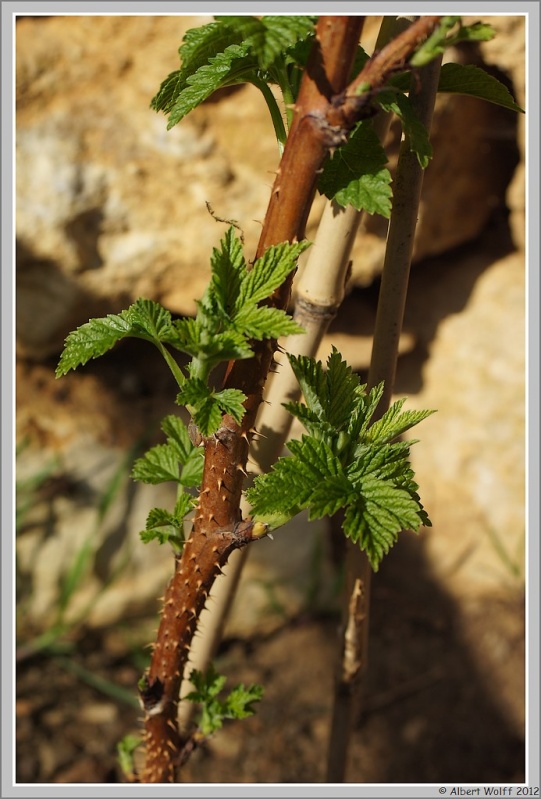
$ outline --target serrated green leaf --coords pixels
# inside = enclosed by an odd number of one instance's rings
[[[269,473],[257,477],[247,493],[254,521],[263,523],[271,530],[285,523],[300,510],[308,509],[310,519],[320,518],[345,508],[344,533],[365,550],[375,571],[402,529],[418,530],[421,524],[431,524],[419,498],[408,456],[412,442],[397,442],[393,439],[428,416],[432,411],[402,412],[403,400],[397,401],[378,422],[370,426],[383,392],[383,382],[368,392],[334,348],[324,371],[322,363],[311,358],[290,356],[291,365],[305,395],[306,407],[292,402],[285,406],[305,424],[310,435],[289,442],[290,456],[278,459]]]
[[[305,404],[294,402],[296,403],[283,403],[286,410],[298,419],[310,435],[315,438],[322,438],[328,442],[338,435],[331,425],[321,418]]]
[[[119,314],[110,314],[103,318],[95,318],[79,327],[74,331],[70,332],[65,341],[65,346],[55,373],[57,378],[66,374],[70,369],[74,369],[94,358],[101,356],[109,350],[120,340],[130,335],[131,327],[130,321],[126,316],[126,311]]]
[[[321,363],[305,356],[288,356],[292,368],[301,388],[307,406],[311,413],[325,425],[325,430],[334,429],[337,435],[350,421],[358,401],[359,378],[355,375],[334,346],[327,360],[327,368],[325,372]],[[307,419],[311,424],[311,430],[314,430],[314,418],[307,415]]]
[[[221,423],[222,413],[228,413],[239,423],[245,412],[243,404],[247,396],[237,389],[227,389],[220,392],[213,392],[200,378],[190,377],[185,383],[177,396],[177,402],[188,407],[195,423],[204,437],[216,432]]]
[[[243,252],[241,243],[235,234],[234,228],[230,227],[220,243],[220,249],[214,248],[211,259],[211,270],[212,274],[210,290],[218,306],[227,318],[232,318],[241,285],[247,274],[247,267]]]
[[[132,472],[132,478],[137,481],[149,484],[157,484],[170,481],[180,482],[180,466],[177,453],[175,447],[168,444],[159,444],[148,450],[146,454],[135,462]]]
[[[169,445],[173,443],[179,460],[181,464],[185,464],[194,448],[189,436],[187,428],[183,421],[177,415],[172,414],[165,416],[161,423],[161,428],[167,437]]]
[[[147,483],[154,484],[172,480],[186,487],[194,487],[200,485],[202,474],[202,452],[195,448],[191,441],[186,427],[180,418],[172,414],[167,416],[162,420],[161,427],[167,438],[167,443],[158,445],[147,451],[144,456],[135,462],[132,473],[133,479]]]
[[[470,95],[504,107],[515,112],[524,113],[524,110],[517,105],[507,88],[496,78],[477,66],[450,63],[442,65],[439,82],[438,91]]]
[[[259,685],[253,684],[245,688],[244,684],[240,684],[229,693],[224,703],[224,717],[232,719],[240,719],[248,717],[254,714],[253,703],[260,701],[263,695],[263,687]]]
[[[385,478],[395,483],[409,466],[408,458],[412,441],[398,442],[390,444],[374,444],[366,443],[364,437],[355,449],[353,458],[347,469],[347,473],[350,479],[356,484],[361,482],[365,475],[372,475],[379,478]]]
[[[178,348],[177,335],[171,323],[171,314],[158,303],[144,299],[140,299],[119,314],[111,314],[105,317],[92,319],[68,335],[56,372],[58,378],[71,369],[84,364],[89,360],[104,354],[122,339],[130,336],[144,339],[157,345],[166,359],[178,381],[182,382],[184,378],[178,367],[161,343],[170,343]]]
[[[319,191],[329,199],[334,199],[342,206],[352,205],[358,210],[362,209],[371,214],[377,213],[386,218],[390,217],[392,192],[390,171],[385,167],[387,157],[369,121],[365,120],[359,124],[350,136],[346,144],[335,151],[333,157],[327,160],[318,183]]]
[[[243,331],[246,336],[250,339],[259,341],[268,338],[277,339],[282,336],[305,333],[304,329],[299,325],[283,310],[264,306],[246,305],[235,316],[234,322],[238,329]]]
[[[217,696],[224,688],[226,681],[226,677],[217,673],[213,664],[210,665],[205,675],[202,671],[195,669],[191,671],[189,679],[195,690],[183,698],[198,702],[204,702]]]
[[[309,511],[309,519],[316,519],[334,515],[337,511],[351,503],[356,497],[356,489],[349,480],[346,475],[340,474],[327,477],[316,485],[310,498]]]
[[[212,22],[206,25],[188,30],[179,49],[179,54],[181,61],[181,68],[171,73],[162,83],[158,92],[151,102],[151,106],[154,110],[168,113],[181,92],[186,88],[186,80],[201,67],[207,64],[211,58],[222,52],[231,44],[240,44],[242,40],[241,35],[222,23]]]
[[[221,411],[228,414],[234,418],[237,423],[240,423],[245,413],[244,403],[247,397],[242,391],[235,389],[224,389],[223,391],[217,392],[213,395]]]
[[[143,543],[148,543],[152,541],[156,541],[161,545],[168,543],[171,544],[176,552],[180,552],[184,544],[184,540],[183,517],[193,509],[194,501],[189,495],[183,492],[178,496],[174,514],[169,513],[167,510],[160,508],[154,508],[149,513],[146,522],[145,530],[140,532],[140,536]]]
[[[257,67],[257,60],[249,54],[249,48],[243,44],[231,44],[215,56],[210,58],[208,64],[203,65],[195,72],[187,77],[185,88],[178,92],[170,110],[167,129],[170,129],[216,91],[223,87],[246,81],[249,76]]]
[[[307,506],[312,493],[317,485],[328,477],[343,474],[340,463],[326,442],[316,440],[308,436],[303,436],[301,441],[291,440],[288,445],[293,456],[280,458],[273,466],[269,473],[257,477],[252,488],[247,490],[247,498],[257,519],[266,523],[272,524],[269,518],[281,514],[289,518]]]
[[[359,387],[358,396],[359,403],[358,410],[352,416],[350,424],[348,426],[348,432],[352,439],[362,441],[383,394],[384,388],[384,383],[382,382],[374,387],[366,394],[365,392],[366,386]]]
[[[177,335],[176,340],[177,349],[192,356],[197,356],[200,350],[200,341],[201,333],[200,326],[195,319],[187,318],[172,321],[172,326]]]
[[[296,266],[299,257],[311,244],[307,241],[303,241],[292,244],[285,242],[269,247],[261,257],[256,260],[251,270],[242,284],[236,307],[237,313],[246,303],[254,304],[266,299],[280,286]]]
[[[435,412],[434,410],[410,411],[402,413],[402,408],[405,402],[405,398],[394,402],[379,420],[374,423],[368,430],[366,436],[366,441],[381,443],[388,443],[402,434]]]
[[[366,554],[373,570],[377,572],[382,559],[397,540],[397,535],[375,526],[372,530],[369,526],[369,518],[364,507],[353,504],[346,509],[343,526],[343,530],[346,535],[353,543],[357,543]]]
[[[225,685],[226,678],[216,672],[212,663],[205,675],[196,669],[191,671],[190,680],[194,686],[194,690],[187,694],[184,699],[201,704],[201,715],[198,721],[198,725],[203,735],[207,736],[221,728],[224,719],[243,718],[253,714],[252,704],[261,699],[263,692],[262,686],[252,685],[246,688],[242,684],[233,689],[223,702],[218,698]]]
[[[195,407],[209,399],[211,395],[211,390],[204,381],[196,377],[190,377],[183,385],[177,396],[177,404],[184,405],[190,407]]]
[[[158,303],[147,299],[139,299],[129,307],[125,313],[127,318],[130,322],[132,335],[137,335],[159,341],[166,340],[171,333],[171,313]]]
[[[257,58],[259,67],[264,70],[268,70],[276,59],[283,57],[284,53],[300,41],[304,41],[308,36],[314,34],[314,21],[312,17],[302,16],[264,16],[259,19],[252,17],[217,17],[242,33],[242,41],[249,46],[250,50]]]
[[[193,448],[182,469],[180,480],[180,482],[183,486],[197,488],[201,485],[203,477],[204,459],[204,452],[202,448]]]
[[[288,355],[288,359],[299,384],[307,406],[310,411],[314,415],[321,421],[326,421],[325,416],[325,405],[327,394],[327,384],[323,366],[321,362],[307,356],[298,356]]]
[[[405,491],[389,485],[383,481],[368,475],[363,482],[360,501],[347,508],[343,528],[348,537],[365,551],[373,569],[377,571],[383,557],[397,540],[399,532],[405,529],[418,530],[421,524],[418,503]]]
[[[327,360],[326,381],[326,420],[337,430],[341,430],[349,421],[357,400],[357,392],[360,382],[359,377],[353,374],[352,370],[334,346]]]
[[[222,417],[222,412],[217,401],[211,395],[203,402],[198,404],[193,413],[193,419],[199,430],[202,436],[209,436],[216,432],[221,425]]]

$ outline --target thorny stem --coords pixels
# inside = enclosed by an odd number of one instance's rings
[[[182,749],[187,745],[178,731],[177,716],[180,684],[198,619],[216,577],[232,551],[245,546],[254,539],[251,522],[240,522],[240,503],[249,441],[276,343],[265,341],[254,346],[255,357],[249,361],[236,361],[229,365],[225,386],[238,388],[246,394],[245,415],[240,425],[226,414],[218,433],[204,440],[205,463],[198,509],[191,535],[180,557],[175,559],[175,572],[166,591],[161,619],[150,667],[139,686],[145,717],[146,762],[140,780],[145,783],[174,782]],[[317,23],[316,40],[302,82],[293,122],[273,189],[256,256],[260,256],[270,245],[302,239],[315,190],[318,172],[329,150],[343,141],[355,115],[351,113],[346,130],[328,123],[327,115],[337,107],[334,98],[341,93],[345,103],[349,92],[344,91],[353,62],[364,19],[360,17],[321,17]],[[291,287],[291,276],[269,301],[276,307],[287,308]],[[395,61],[389,53],[386,63],[388,71],[400,64],[406,53],[400,43]],[[422,39],[436,25],[423,27]],[[410,53],[419,41],[412,39]],[[382,70],[380,80],[386,79]]]

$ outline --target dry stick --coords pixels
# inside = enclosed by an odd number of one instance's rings
[[[294,318],[305,330],[304,334],[288,336],[282,344],[284,351],[295,356],[315,356],[328,327],[344,298],[350,254],[363,213],[350,206],[344,207],[331,200],[326,203],[313,245],[308,252],[308,259],[297,281]],[[292,416],[283,406],[282,402],[299,400],[300,387],[287,359],[275,352],[278,370],[269,382],[265,394],[266,403],[260,407],[256,427],[263,437],[252,441],[249,454],[250,472],[255,474],[268,472],[281,453],[292,423]],[[230,610],[236,594],[241,574],[250,551],[249,547],[232,553],[221,577],[216,580],[212,593],[212,604],[204,618],[190,649],[190,666],[205,673],[217,651]],[[410,19],[384,16],[375,47],[377,52],[412,23]],[[197,709],[195,703],[184,702],[179,705],[179,725],[187,731]],[[380,111],[373,121],[373,128],[383,143],[390,125],[391,115]],[[181,696],[186,695],[194,686],[185,678],[181,688]],[[249,506],[242,499],[241,508],[243,515],[249,512]]]
[[[233,550],[244,546],[252,540],[252,524],[240,519],[240,502],[250,434],[261,399],[266,376],[272,359],[274,347],[269,341],[254,345],[255,357],[249,361],[233,362],[226,378],[226,386],[235,386],[246,394],[245,415],[240,426],[227,414],[216,434],[204,440],[205,459],[201,492],[193,529],[180,557],[175,558],[175,571],[165,594],[161,619],[149,669],[140,683],[140,694],[145,714],[146,761],[140,780],[145,783],[174,782],[180,753],[186,744],[178,730],[177,713],[180,685],[197,622],[215,578]],[[364,18],[320,17],[316,39],[303,80],[292,128],[273,189],[256,257],[261,255],[272,244],[303,239],[305,224],[314,193],[318,170],[333,140],[323,123],[330,99],[344,88],[350,72]],[[272,305],[283,308],[287,306],[291,281],[287,281],[272,297]]]
[[[398,343],[402,327],[414,238],[423,178],[423,171],[406,138],[401,146],[394,187],[393,209],[390,223],[377,312],[371,363],[368,380],[368,389],[385,380],[385,390],[373,420],[380,418],[389,406],[393,391],[398,353]],[[366,672],[367,659],[371,569],[365,554],[348,541],[346,568],[346,585],[349,606],[344,625],[345,630],[342,646],[342,660],[335,688],[335,698],[329,747],[327,781],[332,782],[344,782],[351,728],[358,713],[363,679]],[[429,132],[436,97],[441,61],[440,57],[413,76],[410,91],[411,102],[420,120]]]

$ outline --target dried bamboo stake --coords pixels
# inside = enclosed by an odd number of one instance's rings
[[[389,406],[393,391],[398,353],[398,343],[402,327],[414,238],[423,179],[423,171],[405,139],[401,146],[394,187],[394,197],[379,298],[371,363],[368,380],[369,389],[384,379],[385,390],[373,420],[380,417]],[[348,541],[347,546],[346,575],[347,609],[343,625],[342,656],[336,683],[332,725],[328,755],[327,781],[332,782],[344,782],[348,746],[353,725],[358,714],[367,662],[371,569],[365,554]],[[411,79],[410,99],[419,118],[429,132],[436,97],[441,61],[440,57],[432,62]]]
[[[185,743],[178,729],[177,712],[180,685],[198,619],[216,577],[232,551],[246,546],[254,537],[251,522],[241,522],[240,503],[249,441],[274,349],[273,342],[261,342],[254,347],[255,357],[249,361],[233,361],[226,376],[225,386],[238,388],[246,394],[245,415],[240,425],[226,413],[216,434],[204,440],[205,459],[202,487],[192,533],[175,565],[175,572],[166,592],[158,635],[149,670],[141,682],[141,697],[145,713],[146,762],[140,781],[149,783],[172,782]],[[273,244],[302,239],[315,188],[318,171],[328,150],[341,141],[366,110],[367,103],[345,89],[363,22],[361,17],[321,17],[318,21],[315,44],[304,75],[291,130],[273,189],[256,257]],[[382,85],[388,75],[437,25],[438,16],[420,19],[413,36],[412,28],[394,40],[366,65],[352,86],[355,90],[369,81],[374,86]],[[273,296],[272,305],[287,307],[291,284],[289,279]]]

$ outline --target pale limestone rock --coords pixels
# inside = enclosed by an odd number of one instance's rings
[[[438,412],[423,423],[423,431],[414,429],[409,436],[423,441],[412,449],[412,459],[425,503],[434,525],[425,535],[426,554],[434,574],[457,594],[496,590],[524,578],[525,504],[525,372],[524,260],[520,254],[512,254],[490,266],[478,277],[466,307],[458,314],[451,315],[440,322],[423,375],[423,389],[407,402],[421,408],[436,408]]]
[[[219,217],[238,220],[246,234],[246,255],[253,256],[279,156],[264,101],[254,87],[245,87],[201,108],[167,133],[165,118],[149,109],[149,102],[166,75],[178,66],[177,50],[186,29],[210,20],[203,17],[82,17],[26,17],[17,23],[17,238],[26,255],[20,278],[25,287],[19,305],[18,343],[21,354],[38,358],[57,353],[68,331],[104,309],[114,312],[141,295],[162,301],[175,313],[192,314],[208,280],[210,254],[226,227],[213,221],[206,208],[208,200]],[[503,203],[510,170],[503,131],[509,135],[498,109],[468,98],[453,98],[441,103],[434,122],[435,161],[427,172],[414,257],[416,261],[474,238],[482,230],[493,208]],[[368,235],[359,238],[353,252],[353,284],[366,285],[380,272],[386,223],[376,218],[367,220]],[[523,32],[518,16],[493,18],[503,43],[499,50],[488,50],[490,64],[503,64],[517,83]],[[508,196],[519,214],[513,229],[520,236],[520,187]],[[307,236],[313,235],[322,203],[319,199],[312,215]]]

